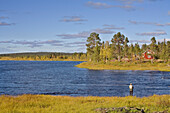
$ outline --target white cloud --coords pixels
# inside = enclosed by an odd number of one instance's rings
[[[145,0],[117,0],[115,1],[119,1],[123,3],[124,4],[130,4],[137,3],[141,3]]]
[[[151,40],[130,40],[130,43],[137,43],[135,42],[140,43],[151,43]],[[164,42],[164,39],[157,39],[157,42]],[[166,43],[168,41],[170,41],[170,39],[165,39]]]
[[[170,11],[168,11],[168,15],[170,15]]]
[[[146,40],[130,40],[130,43],[138,42],[139,43],[150,43],[152,41]]]
[[[87,43],[83,41],[84,42],[76,42],[66,43],[68,44],[75,45],[79,44],[84,45]]]
[[[95,29],[91,31],[94,32],[95,32],[99,34],[109,34],[116,33],[114,31],[103,29],[97,28],[99,29]]]
[[[0,41],[0,43],[7,44],[23,45],[27,45],[27,46],[32,48],[36,47],[40,47],[44,45],[58,46],[62,46],[62,41],[54,40],[40,41],[25,41],[27,40],[20,41],[16,41],[13,40],[9,41]]]
[[[98,9],[105,8],[111,8],[115,7],[116,8],[120,8],[128,10],[134,10],[134,7],[130,5],[126,4],[128,5],[111,5],[104,3],[98,2],[94,2],[90,1],[86,3],[87,6]]]
[[[164,39],[158,39],[158,42],[164,42]],[[165,39],[165,41],[170,41],[170,39]]]
[[[66,16],[60,21],[65,22],[78,22],[87,21],[87,19],[83,19],[82,17],[78,16]]]
[[[153,2],[162,1],[160,0],[112,0],[115,1],[119,1],[123,3],[124,4],[130,4],[139,3],[143,3],[148,1]]]
[[[167,26],[170,26],[170,23],[166,23]]]
[[[102,25],[106,28],[103,29],[119,29],[117,30],[126,29],[123,27],[115,27],[115,25],[111,25],[106,24]]]
[[[115,29],[117,28],[112,26],[106,25],[109,27],[107,28],[101,28],[93,29],[88,31],[78,32],[80,33],[76,33],[72,34],[74,33],[70,34],[69,33],[59,34],[55,36],[62,37],[63,39],[67,39],[82,38],[87,38],[90,34],[91,32],[95,32],[99,34],[112,34],[116,32],[111,30],[111,29]],[[118,28],[116,29],[120,29],[122,28]]]
[[[170,23],[165,23],[165,24],[153,22],[140,22],[129,20],[129,23],[136,24],[136,25],[141,24],[149,25],[162,26],[169,26],[170,24]]]
[[[0,26],[7,26],[14,25],[14,23],[12,23],[0,22]]]
[[[68,39],[77,38],[87,38],[87,37],[90,33],[91,32],[84,31],[83,32],[72,34],[61,34],[55,35],[61,37],[64,39]]]
[[[136,33],[136,35],[145,36],[157,36],[162,35],[166,35],[168,34],[164,31],[159,31],[161,32],[148,32],[140,33]]]
[[[5,48],[0,47],[0,52],[1,54],[6,53],[13,52],[15,51],[11,49]]]
[[[9,17],[1,16],[0,19],[9,19]]]
[[[112,6],[113,5],[109,5],[105,3],[96,2],[89,1],[87,2],[87,6],[89,6],[95,8],[111,8]]]

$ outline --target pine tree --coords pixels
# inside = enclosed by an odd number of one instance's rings
[[[104,62],[105,61],[104,56],[104,42],[103,40],[100,50],[100,60]]]
[[[155,37],[152,37],[151,40],[150,49],[154,52],[156,52],[156,41]]]
[[[148,48],[146,44],[143,44],[141,49],[143,53],[144,52],[148,49]]]
[[[93,61],[98,62],[99,62],[100,58],[100,47],[97,43],[94,49],[94,52]]]
[[[117,44],[113,43],[111,44],[110,45],[111,57],[114,58],[118,57],[116,55],[116,45]]]
[[[111,52],[111,48],[108,41],[106,41],[105,48],[105,60],[106,62],[111,59],[112,55]]]
[[[139,56],[137,55],[141,56],[140,49],[140,47],[138,43],[135,43],[135,47],[134,48],[136,57],[137,56]]]
[[[97,59],[92,57],[96,57],[96,55],[98,55],[97,58],[98,58],[100,51],[98,54],[98,48],[100,47],[101,43],[100,44],[101,39],[99,38],[99,34],[98,34],[94,32],[92,33],[91,33],[87,40],[88,44],[86,44],[87,48],[87,56],[88,56],[90,61],[92,61],[92,59],[95,60],[93,59]],[[95,51],[95,55],[93,55],[94,53]],[[97,47],[97,48],[94,47],[98,46]]]
[[[127,44],[129,41],[127,37],[125,38],[124,47],[124,57],[127,57],[128,52],[128,48],[129,49]]]
[[[167,59],[168,61],[170,58],[170,41],[167,41],[166,53]]]
[[[121,51],[122,53],[121,48],[124,43],[125,37],[125,36],[119,32],[118,33],[114,35],[111,41],[112,43],[116,45],[117,57],[119,62],[121,59]]]
[[[133,59],[134,51],[134,47],[132,43],[130,46],[129,52],[130,54],[131,59],[132,57]]]
[[[165,64],[166,60],[165,62],[166,58],[166,45],[165,40],[164,38],[163,47],[162,45],[162,49],[161,52],[162,50],[161,55],[161,59],[163,59]]]
[[[157,54],[158,58],[161,58],[161,54],[163,45],[163,41],[162,43],[158,42],[158,56]]]

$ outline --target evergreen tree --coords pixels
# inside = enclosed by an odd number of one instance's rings
[[[133,57],[134,53],[134,47],[132,43],[130,46],[129,52],[130,54],[131,59]]]
[[[92,61],[92,58],[93,60],[97,58],[98,58],[99,54],[98,51],[99,49],[98,48],[100,47],[101,43],[100,44],[101,39],[99,38],[99,34],[98,34],[94,32],[92,33],[91,33],[87,40],[88,44],[86,44],[87,48],[87,56],[88,56],[90,61]],[[94,53],[95,51],[95,55],[93,55]],[[93,58],[94,56],[96,58]],[[97,57],[95,56],[98,55]]]
[[[167,55],[167,60],[169,60],[170,58],[170,41],[167,41],[166,54],[167,52],[166,57]]]
[[[111,57],[114,58],[118,57],[116,55],[116,45],[117,44],[113,43],[111,44],[110,45]]]
[[[99,62],[100,58],[100,47],[97,43],[94,49],[94,52],[93,61],[98,62]]]
[[[103,40],[100,50],[100,59],[101,61],[105,61],[104,56],[104,45],[105,45]]]
[[[166,61],[166,45],[165,40],[164,38],[163,47],[162,45],[162,49],[161,52],[162,50],[161,55],[161,59],[165,60],[163,61],[166,62],[165,59]]]
[[[112,55],[111,52],[111,48],[108,41],[106,41],[105,48],[105,60],[106,62],[111,59]]]
[[[158,58],[161,58],[162,49],[163,45],[163,41],[162,43],[158,42],[157,51],[158,49],[158,56],[157,54]]]
[[[117,57],[119,62],[121,59],[121,48],[124,43],[125,37],[124,35],[119,32],[118,33],[114,35],[111,41],[112,43],[116,45]]]
[[[155,54],[156,52],[156,41],[155,37],[152,37],[151,40],[150,48]]]
[[[129,41],[127,37],[125,38],[124,47],[124,56],[126,56],[127,58],[128,50],[129,49],[127,44]]]
[[[134,48],[136,57],[137,55],[141,56],[140,49],[140,47],[138,43],[135,43],[135,47]]]
[[[148,49],[148,48],[146,44],[143,44],[141,49],[143,53],[144,52]]]
[[[140,47],[138,43],[135,43],[135,45],[131,44],[129,47],[128,44],[129,41],[127,37],[125,39],[125,36],[119,32],[113,36],[112,41],[111,39],[112,44],[108,44],[110,43],[108,41],[104,42],[103,40],[102,46],[100,42],[99,34],[98,34],[94,32],[92,33],[91,33],[87,40],[88,43],[86,44],[87,48],[87,55],[90,61],[94,61],[97,62],[101,61],[106,62],[114,58],[117,58],[119,62],[120,61],[122,56],[125,57],[133,58],[133,54],[134,55],[140,58],[141,58],[142,53],[146,51],[147,49],[151,49],[155,54],[154,55],[156,59],[160,58],[164,60],[165,61],[169,59],[170,57],[170,41],[167,42],[167,46],[165,40],[161,44],[159,41],[157,45],[155,37],[152,37],[151,40],[151,44],[147,45],[148,44],[143,44],[141,48]],[[81,58],[81,55],[78,57]]]

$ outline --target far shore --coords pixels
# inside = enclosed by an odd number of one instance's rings
[[[170,65],[167,63],[152,63],[154,64],[148,63],[144,63],[128,62],[113,62],[105,64],[101,63],[99,63],[87,62],[86,60],[82,59],[55,59],[57,58],[51,59],[38,60],[32,59],[27,59],[15,58],[11,58],[7,57],[5,58],[1,58],[0,61],[84,61],[80,64],[76,65],[76,67],[81,68],[85,68],[93,70],[145,70],[162,71],[168,71],[169,73],[170,69]]]
[[[13,58],[0,58],[0,61],[84,61],[86,60],[78,59],[55,59],[57,58],[51,59],[43,59],[45,60],[37,59],[27,59]]]
[[[168,71],[169,73],[170,69],[170,66],[168,64],[164,63],[150,64],[152,63],[138,63],[140,64],[128,63],[130,62],[126,63],[125,62],[123,63],[118,63],[118,62],[107,64],[103,64],[88,62],[83,62],[83,63],[76,65],[76,67],[81,68],[85,68],[95,70],[147,70],[162,71]]]

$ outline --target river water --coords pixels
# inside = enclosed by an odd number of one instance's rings
[[[152,71],[142,71],[108,70],[93,70],[78,68],[74,66],[82,62],[72,61],[0,61],[0,95],[4,94],[9,95],[33,94],[61,95],[76,96],[129,96],[129,89],[128,87],[131,82],[134,87],[134,96],[140,97],[149,96],[154,94],[161,95],[166,94],[170,94],[170,72]]]

